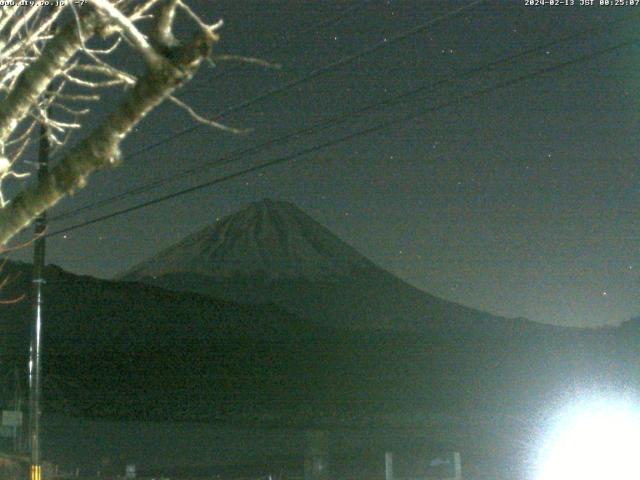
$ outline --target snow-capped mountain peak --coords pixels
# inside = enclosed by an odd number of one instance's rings
[[[173,274],[189,273],[224,279],[241,277],[262,278],[268,280],[299,279],[318,280],[339,276],[346,276],[360,269],[373,267],[371,262],[291,203],[266,199],[259,202],[255,202],[207,227],[198,231],[127,272],[124,278],[135,279]]]

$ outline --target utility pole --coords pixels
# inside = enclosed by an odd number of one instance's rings
[[[24,422],[22,418],[22,394],[20,382],[21,382],[21,377],[17,365],[14,369],[14,404],[13,409],[20,417],[19,424],[16,428],[14,438],[14,453],[16,454],[25,453],[23,441],[24,435]]]
[[[31,460],[30,480],[42,480],[42,468],[40,446],[40,420],[41,412],[40,399],[41,395],[42,343],[43,286],[44,282],[45,246],[45,239],[44,235],[47,224],[46,210],[35,219],[35,231],[33,271],[33,320],[32,324],[29,366],[29,432]],[[44,122],[40,125],[37,176],[40,183],[48,173],[48,166],[50,147],[48,136],[48,128]]]

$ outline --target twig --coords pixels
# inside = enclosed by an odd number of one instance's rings
[[[223,55],[218,55],[211,58],[212,61],[233,61],[245,63],[254,64],[267,68],[272,69],[282,69],[282,64],[272,63],[268,61],[254,57],[250,57],[234,55],[225,54]]]
[[[195,120],[201,123],[229,132],[237,134],[247,133],[250,130],[244,129],[238,129],[233,127],[229,127],[225,125],[207,118],[203,117],[193,110],[193,108],[173,95],[169,96],[169,100],[184,110]]]

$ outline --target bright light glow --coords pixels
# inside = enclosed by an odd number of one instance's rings
[[[640,478],[640,463],[638,459],[640,444],[640,412],[627,404],[615,404],[599,402],[588,405],[584,405],[562,416],[556,429],[552,431],[548,442],[542,451],[537,480],[595,480]]]

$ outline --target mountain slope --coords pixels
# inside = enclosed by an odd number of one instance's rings
[[[637,372],[635,353],[640,342],[637,324],[625,326],[623,342],[617,329],[586,331],[519,322],[487,323],[484,327],[458,331],[458,336],[443,330],[423,334],[382,331],[369,332],[319,328],[308,320],[290,315],[275,306],[240,305],[188,292],[173,292],[133,282],[116,282],[72,275],[54,266],[46,269],[45,306],[43,331],[45,410],[82,415],[138,419],[198,420],[238,422],[270,419],[280,427],[290,422],[308,425],[323,421],[379,421],[417,412],[437,413],[473,412],[479,409],[522,412],[562,393],[569,378],[572,388],[596,378],[609,386],[632,384]],[[30,298],[0,308],[0,363],[6,381],[13,366],[23,368],[27,363]],[[27,265],[8,264],[5,273],[18,278],[3,295],[4,299],[31,292]],[[0,391],[11,392],[6,385]]]
[[[317,428],[351,431],[359,428],[367,440],[375,428],[388,439],[389,431],[401,431],[403,435],[428,436],[452,450],[487,448],[487,461],[511,452],[514,444],[531,442],[531,432],[565,400],[572,401],[581,394],[629,392],[640,387],[637,354],[640,344],[640,319],[617,328],[594,330],[565,329],[531,322],[490,320],[482,328],[430,331],[424,334],[383,331],[346,331],[314,326],[311,321],[290,315],[273,305],[256,306],[240,305],[192,293],[173,292],[135,282],[117,282],[77,276],[49,266],[45,285],[43,405],[46,418],[52,413],[131,420],[197,421],[249,428]],[[0,391],[4,406],[10,406],[12,368],[25,368],[27,363],[30,298],[20,303],[0,306]],[[9,264],[4,272],[19,278],[1,293],[4,299],[31,292],[28,265]],[[42,442],[68,451],[68,437],[58,434]],[[508,436],[502,425],[513,425]]]
[[[193,291],[235,301],[251,303],[274,303],[291,312],[325,326],[363,330],[423,331],[448,329],[451,333],[493,325],[498,328],[518,326],[524,322],[495,317],[480,311],[444,300],[419,290],[377,266],[292,204],[266,200],[254,203],[185,239],[127,272],[121,279],[139,281],[174,290]]]
[[[192,418],[199,414],[216,415],[221,411],[240,411],[252,404],[258,391],[270,392],[272,398],[281,398],[302,379],[312,374],[304,362],[295,362],[283,355],[276,357],[268,352],[289,351],[301,342],[312,343],[318,332],[314,326],[272,305],[253,306],[237,304],[187,292],[173,292],[142,284],[117,282],[71,274],[51,265],[45,271],[43,328],[44,382],[46,410],[79,415],[101,415],[131,418]],[[14,388],[3,382],[10,382],[14,367],[26,374],[31,316],[31,299],[30,265],[7,262],[2,275],[13,279],[2,291],[2,300],[25,296],[23,301],[0,306],[0,403],[7,406]],[[284,370],[290,373],[292,381],[273,383],[273,377]]]
[[[348,275],[354,271],[373,267],[372,263],[293,205],[288,203],[265,200],[250,205],[235,214],[228,217],[187,237],[175,245],[130,270],[124,277],[130,279],[159,276],[178,273],[193,273],[220,279],[231,279],[239,277],[250,277],[268,281],[294,278],[312,280],[319,280]]]
[[[257,338],[274,341],[283,336],[289,338],[315,331],[313,326],[273,305],[242,305],[193,293],[168,291],[152,286],[103,280],[91,277],[74,275],[54,266],[48,266],[46,272],[44,314],[46,319],[45,340],[55,345],[61,354],[88,351],[103,346],[115,351],[142,351],[202,344],[219,339],[227,341],[236,338]],[[15,350],[16,344],[26,349],[31,304],[30,265],[18,263],[7,263],[2,274],[14,279],[2,292],[2,298],[7,299],[27,295],[24,300],[15,304],[3,305],[1,312],[5,321],[0,324],[0,339],[3,353]]]

